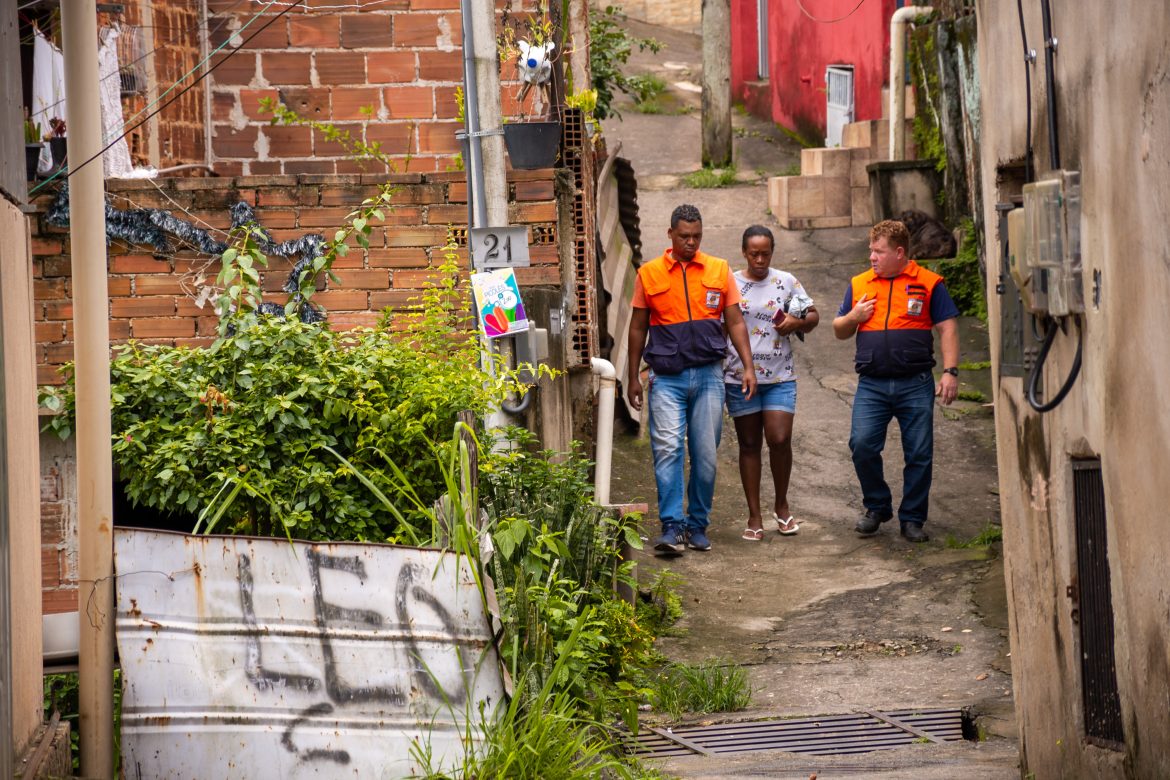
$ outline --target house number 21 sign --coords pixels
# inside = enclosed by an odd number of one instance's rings
[[[476,269],[485,269],[507,267],[528,267],[530,263],[527,228],[523,226],[472,228],[470,234],[473,264]]]

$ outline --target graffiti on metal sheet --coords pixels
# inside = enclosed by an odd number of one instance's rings
[[[410,753],[392,742],[427,737],[435,750],[436,724],[456,750],[463,718],[502,697],[502,685],[481,597],[465,565],[435,551],[360,545],[313,545],[264,540],[219,538],[214,552],[201,538],[159,533],[118,531],[119,601],[118,640],[127,682],[123,705],[124,747],[139,763],[139,773],[181,776],[188,772],[158,763],[187,761],[164,750],[180,735],[241,745],[228,764],[233,771],[252,762],[263,777],[277,768],[254,757],[255,742],[281,752],[282,774],[322,763],[338,765],[361,777],[368,766],[384,777],[387,763]],[[123,576],[134,560],[150,560],[152,570],[164,560],[193,575],[151,579]],[[186,675],[161,678],[157,669],[158,655]],[[200,764],[200,772],[213,771],[216,752]],[[245,756],[238,735],[253,734]]]

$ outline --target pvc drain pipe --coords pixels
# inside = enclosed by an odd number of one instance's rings
[[[932,14],[934,9],[930,7],[906,6],[896,10],[891,18],[890,25],[891,46],[890,44],[889,152],[889,160],[901,160],[905,158],[905,73],[906,25],[914,18]]]
[[[616,395],[616,370],[611,362],[594,356],[591,360],[591,369],[593,374],[599,377],[600,383],[597,422],[595,467],[595,499],[598,505],[609,505],[615,399]]]

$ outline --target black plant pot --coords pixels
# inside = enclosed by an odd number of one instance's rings
[[[53,137],[49,140],[54,172],[61,170],[65,165],[67,158],[67,139],[63,137]]]
[[[34,181],[36,178],[39,159],[42,149],[43,144],[26,144],[26,181]]]
[[[552,167],[556,160],[561,138],[561,122],[529,122],[525,123],[504,124],[503,128],[505,141],[511,163],[513,168],[528,170]]]

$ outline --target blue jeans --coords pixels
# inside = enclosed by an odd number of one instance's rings
[[[659,515],[663,528],[672,525],[690,529],[705,529],[708,525],[714,491],[716,470],[716,451],[721,437],[724,393],[721,361],[687,369],[676,375],[652,375],[647,404],[650,414],[650,435],[658,494]],[[687,484],[687,513],[683,507],[684,461],[684,443],[690,455],[690,475]]]
[[[909,377],[893,378],[859,377],[852,413],[852,425],[849,443],[856,472],[861,486],[865,508],[886,516],[893,516],[891,490],[884,479],[882,455],[890,419],[897,419],[901,430],[904,456],[903,497],[898,514],[901,523],[924,523],[928,515],[929,493],[932,480],[934,383],[932,373],[928,371]]]

